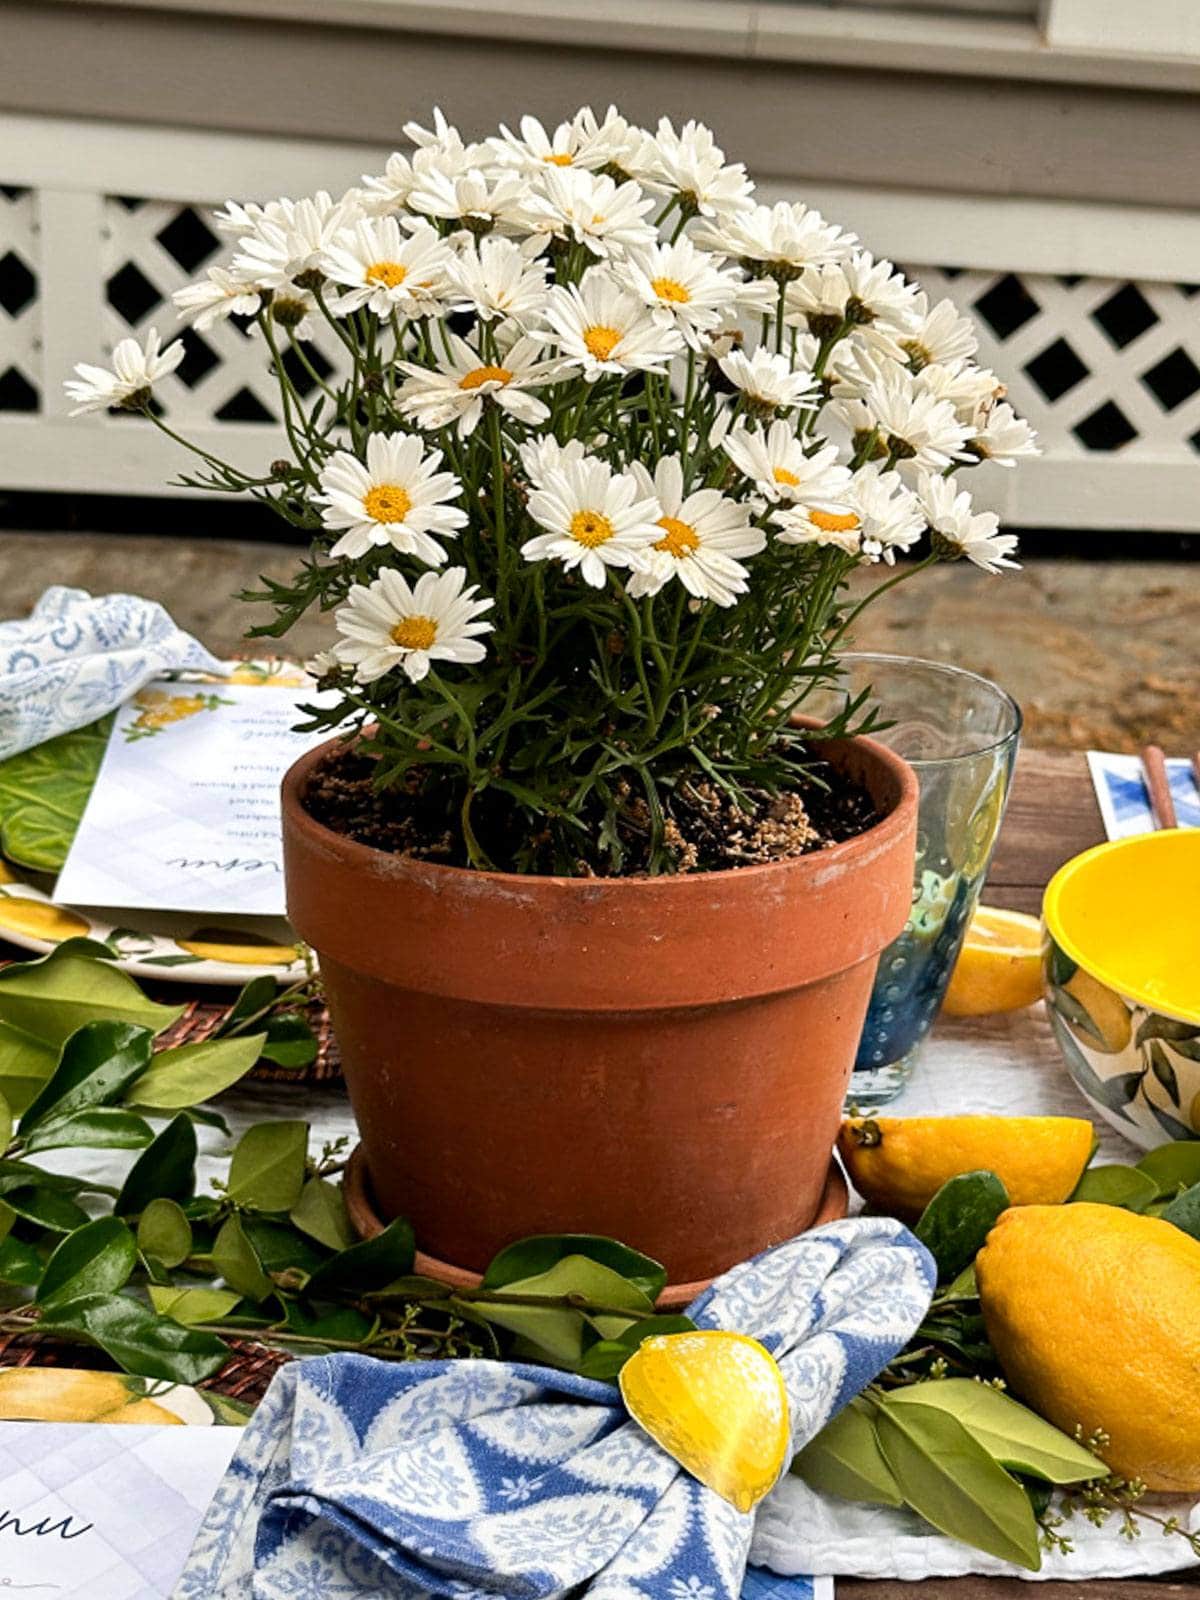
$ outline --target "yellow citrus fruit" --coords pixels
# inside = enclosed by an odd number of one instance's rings
[[[1103,1430],[1110,1440],[1096,1451],[1121,1477],[1142,1479],[1149,1489],[1195,1493],[1200,1485],[1200,1243],[1171,1224],[1114,1207],[1083,1203],[1064,1207],[1031,1207],[1002,1214],[975,1263],[987,1331],[1012,1389],[1064,1432]]]
[[[1022,1009],[1034,1003],[1042,995],[1040,926],[1037,919],[1027,914],[989,906],[979,906],[972,917],[943,1002],[943,1013],[953,1016],[972,1016]]]
[[[790,1444],[788,1399],[779,1367],[765,1347],[749,1336],[716,1329],[652,1336],[644,1340],[621,1369],[619,1383],[629,1413],[688,1472],[742,1512],[748,1512],[774,1487],[789,1457]]]
[[[1091,1122],[1078,1118],[964,1115],[960,1116],[848,1118],[843,1124],[837,1145],[853,1185],[873,1208],[909,1221],[915,1219],[946,1180],[967,1172],[987,1169],[1001,1177],[1013,1206],[1061,1203],[1072,1193],[1090,1156],[1095,1138]]]
[[[1110,1054],[1119,1054],[1129,1046],[1132,1032],[1132,1016],[1130,1010],[1116,993],[1082,969],[1078,969],[1061,988],[1075,999],[1087,1014],[1101,1038],[1103,1052]]]

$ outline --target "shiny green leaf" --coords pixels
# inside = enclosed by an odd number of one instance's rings
[[[274,1293],[274,1287],[244,1231],[240,1217],[233,1215],[226,1220],[216,1238],[212,1253],[213,1268],[216,1274],[241,1296],[260,1303]]]
[[[1122,1165],[1102,1165],[1086,1169],[1068,1203],[1089,1202],[1114,1206],[1141,1213],[1156,1197],[1158,1190],[1155,1181],[1138,1168]]]
[[[596,1261],[629,1281],[653,1302],[666,1284],[666,1270],[660,1263],[613,1239],[583,1234],[536,1235],[518,1241],[499,1252],[486,1269],[482,1286],[491,1289],[503,1288],[516,1280],[535,1276],[545,1272],[566,1256],[580,1256]]]
[[[114,1294],[124,1286],[136,1266],[137,1248],[132,1233],[120,1219],[111,1216],[88,1222],[62,1240],[48,1259],[35,1298],[41,1305],[48,1306],[83,1295]]]
[[[76,1332],[100,1347],[123,1369],[142,1376],[193,1385],[217,1371],[229,1357],[229,1347],[213,1335],[201,1333],[159,1315],[138,1301],[122,1295],[92,1294],[58,1303],[45,1311],[41,1325],[48,1331]]]
[[[171,1286],[149,1288],[151,1303],[158,1314],[186,1326],[221,1321],[239,1304],[240,1296],[233,1292],[207,1288],[180,1288]]]
[[[259,1124],[249,1128],[239,1141],[231,1160],[226,1192],[230,1200],[268,1212],[286,1212],[298,1203],[304,1186],[309,1127],[304,1121],[278,1121]]]
[[[119,1021],[105,1020],[85,1023],[64,1044],[56,1069],[22,1116],[19,1131],[24,1138],[41,1122],[60,1119],[90,1107],[106,1105],[120,1099],[126,1085],[144,1071],[151,1058],[153,1036],[149,1029]]]
[[[880,1402],[874,1423],[880,1449],[908,1505],[941,1533],[1032,1571],[1040,1570],[1042,1557],[1037,1524],[1030,1503],[1021,1486],[998,1464],[955,1417],[934,1407],[913,1405],[893,1406],[889,1395]]]
[[[929,1249],[937,1264],[939,1282],[948,1282],[957,1277],[973,1260],[999,1216],[1009,1205],[1008,1195],[1001,1180],[992,1172],[975,1170],[947,1180],[930,1201],[914,1229],[917,1238]]]
[[[36,1127],[30,1134],[25,1144],[26,1152],[33,1153],[63,1148],[122,1149],[140,1149],[150,1145],[154,1137],[153,1130],[144,1119],[131,1112],[115,1107],[107,1106],[81,1110],[61,1117],[53,1116]]]
[[[65,1193],[46,1184],[37,1185],[9,1190],[5,1196],[6,1202],[19,1217],[53,1232],[69,1234],[89,1222],[89,1214]]]
[[[1080,1483],[1108,1475],[1108,1468],[1081,1445],[1023,1405],[994,1388],[967,1378],[951,1378],[925,1382],[889,1392],[887,1403],[890,1408],[918,1405],[943,1410],[956,1418],[995,1460],[1012,1470],[1058,1484]]]
[[[1200,1139],[1168,1143],[1149,1151],[1138,1160],[1136,1168],[1157,1183],[1159,1197],[1169,1197],[1200,1182]]]
[[[1179,1194],[1161,1213],[1162,1219],[1194,1238],[1200,1239],[1200,1183]]]
[[[790,1470],[815,1490],[852,1501],[898,1507],[904,1503],[904,1498],[881,1451],[875,1431],[872,1405],[860,1397],[851,1400],[794,1458]]]
[[[139,1219],[136,1238],[139,1250],[146,1256],[152,1257],[167,1269],[178,1267],[192,1254],[193,1244],[192,1227],[181,1206],[172,1199],[162,1197],[152,1200],[143,1210]]]
[[[0,1151],[7,1148],[12,1137],[14,1122],[13,1113],[6,1098],[0,1092]]]
[[[599,1340],[584,1351],[577,1369],[582,1376],[609,1382],[615,1381],[625,1363],[641,1343],[648,1337],[694,1331],[696,1325],[685,1315],[664,1315],[649,1317],[631,1324],[616,1338]]]
[[[115,1203],[114,1210],[122,1216],[138,1215],[157,1198],[171,1199],[182,1204],[190,1200],[194,1192],[197,1143],[194,1126],[186,1114],[180,1113],[165,1127],[131,1167]]]
[[[155,1110],[178,1110],[197,1105],[229,1088],[246,1074],[258,1059],[266,1034],[260,1033],[251,1036],[190,1044],[158,1052],[148,1070],[130,1086],[126,1094],[127,1103]]]
[[[44,1265],[44,1261],[35,1248],[25,1241],[15,1238],[11,1234],[0,1242],[0,1282],[28,1287],[36,1285],[40,1280]]]
[[[406,1219],[397,1218],[375,1237],[360,1242],[323,1262],[311,1275],[305,1293],[312,1299],[349,1290],[365,1295],[380,1290],[411,1271],[415,1252],[414,1232]]]
[[[591,1327],[606,1340],[618,1340],[633,1321],[652,1312],[653,1302],[626,1277],[586,1255],[567,1255],[541,1274],[505,1283],[498,1292],[508,1295],[552,1299],[574,1298],[605,1309],[600,1313],[564,1306],[502,1303],[475,1298],[468,1290],[457,1297],[472,1307],[476,1315],[538,1346],[552,1363],[575,1368],[583,1353],[585,1328]]]
[[[338,1251],[350,1248],[357,1239],[348,1217],[341,1188],[325,1179],[314,1177],[305,1183],[298,1200],[290,1212],[290,1221],[299,1230],[331,1250]]]
[[[272,1016],[266,1020],[266,1041],[262,1047],[262,1058],[285,1068],[299,1069],[312,1063],[318,1052],[317,1039],[307,1021],[296,1012]]]

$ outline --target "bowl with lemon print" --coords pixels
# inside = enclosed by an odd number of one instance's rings
[[[1148,1149],[1175,1139],[1200,1139],[1200,872],[1200,830],[1173,830],[1110,841],[1066,862],[1048,884],[1043,907],[1043,980],[1049,1018],[1070,1076],[1096,1112],[1133,1143]]]

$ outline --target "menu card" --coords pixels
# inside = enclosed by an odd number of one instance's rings
[[[280,916],[285,913],[279,788],[284,773],[299,756],[330,735],[294,733],[295,723],[307,720],[297,707],[329,700],[301,684],[187,683],[165,680],[150,684],[117,712],[100,771],[57,885],[56,898],[61,904],[111,908]]]

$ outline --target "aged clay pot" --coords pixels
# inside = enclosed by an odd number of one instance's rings
[[[619,1238],[663,1262],[673,1284],[693,1284],[811,1225],[827,1192],[832,1145],[880,951],[902,930],[910,907],[917,800],[916,777],[900,758],[868,739],[826,744],[831,764],[868,787],[884,819],[868,832],[815,855],[763,866],[682,877],[594,880],[484,873],[407,859],[354,842],[316,823],[302,804],[309,775],[339,744],[321,745],[293,765],[282,786],[288,917],[319,958],[378,1215],[407,1215],[427,1256],[478,1272],[504,1244],[533,1233],[588,1232]]]

